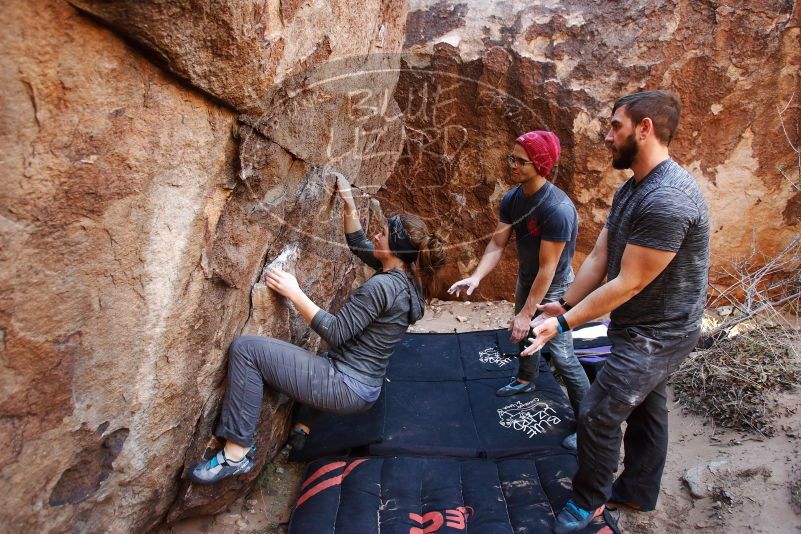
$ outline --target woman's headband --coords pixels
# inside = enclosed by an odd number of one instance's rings
[[[408,234],[403,226],[399,215],[395,215],[387,219],[389,248],[395,255],[407,264],[416,261],[419,254],[419,249],[413,245],[409,238]]]

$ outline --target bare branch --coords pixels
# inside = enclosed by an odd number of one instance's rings
[[[776,166],[781,175],[795,188],[801,191],[801,150],[793,142],[788,132],[785,124],[783,114],[789,109],[790,105],[793,100],[796,92],[794,91],[784,108],[778,111],[779,118],[781,127],[788,144],[796,155],[796,164],[799,176],[797,182],[788,176],[784,168],[778,164]]]

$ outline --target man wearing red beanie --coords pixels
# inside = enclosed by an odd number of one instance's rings
[[[561,148],[558,137],[550,131],[532,131],[519,136],[507,158],[511,181],[518,186],[505,194],[500,205],[500,221],[475,271],[470,277],[453,284],[448,293],[458,295],[464,290],[470,296],[482,280],[499,262],[502,252],[514,229],[516,236],[519,264],[518,277],[515,294],[515,316],[510,324],[512,342],[522,342],[529,331],[531,318],[536,314],[538,304],[559,301],[574,277],[571,264],[575,249],[578,229],[578,217],[574,205],[564,192],[547,180],[559,157]],[[565,381],[571,403],[575,412],[589,386],[588,378],[573,351],[572,333],[566,332],[549,341],[549,349],[555,366]],[[498,390],[497,395],[506,396],[531,392],[539,372],[539,352],[520,358],[517,377],[508,385]],[[575,450],[575,433],[565,439],[564,446]]]

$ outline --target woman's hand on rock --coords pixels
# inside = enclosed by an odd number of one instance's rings
[[[337,190],[340,196],[343,200],[347,208],[354,210],[357,208],[353,197],[351,185],[347,179],[341,173],[333,173],[336,177]]]
[[[295,276],[290,273],[277,269],[270,269],[265,272],[263,279],[267,287],[275,291],[281,295],[292,300],[303,293],[299,286],[298,282]]]

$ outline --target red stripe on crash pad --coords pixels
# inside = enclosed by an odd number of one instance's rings
[[[332,462],[323,466],[316,471],[306,479],[303,483],[301,487],[301,491],[304,489],[317,479],[322,476],[334,470],[346,465],[346,462],[342,461],[338,462]]]
[[[300,506],[310,498],[328,488],[341,484],[342,480],[359,465],[367,461],[367,459],[359,459],[349,464],[347,468],[344,470],[342,475],[335,476],[325,480],[310,488],[306,492],[301,495],[296,504],[296,508]],[[310,480],[316,477],[319,477],[318,473],[329,466],[324,466],[306,480]],[[335,462],[340,467],[346,463],[344,462]],[[329,471],[337,467],[327,470]]]
[[[352,462],[347,466],[343,473],[343,478],[345,477],[354,469],[359,465],[367,461],[366,457],[363,459],[359,459]]]

